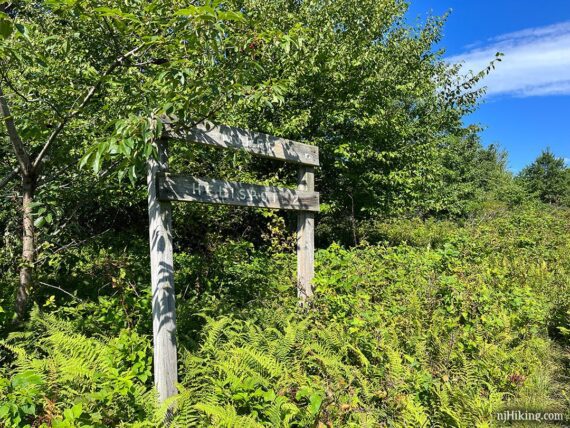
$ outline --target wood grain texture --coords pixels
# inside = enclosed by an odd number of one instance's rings
[[[165,123],[166,135],[171,138],[181,139],[191,142],[224,148],[241,149],[262,157],[272,158],[294,163],[315,166],[319,166],[319,156],[318,147],[305,144],[282,138],[225,125],[217,125],[207,122],[203,122],[187,130],[177,127],[173,124]]]
[[[157,194],[156,174],[167,170],[167,161],[165,143],[160,140],[157,144],[159,155],[159,160],[149,159],[147,180],[148,188],[148,204],[152,294],[153,335],[154,351],[154,379],[160,402],[177,393],[177,356],[176,333],[175,293],[174,284],[171,203],[167,201],[160,201]]]
[[[313,296],[313,288],[312,283],[314,276],[314,242],[315,216],[314,212],[302,211],[298,213],[297,228],[297,288],[298,294],[301,304],[305,304],[306,301]],[[298,190],[305,192],[314,192],[314,167],[299,167],[298,178]]]
[[[315,211],[319,211],[319,194],[311,191],[302,191],[277,187],[243,183],[170,174],[158,173],[157,180],[159,199],[165,201],[182,201],[266,208],[273,209]]]

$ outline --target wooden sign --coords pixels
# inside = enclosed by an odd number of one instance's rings
[[[210,123],[202,123],[187,130],[177,129],[170,124],[166,124],[167,135],[172,138],[183,139],[190,142],[214,146],[222,148],[241,149],[262,157],[271,158],[294,163],[313,166],[319,166],[319,156],[317,147],[261,133],[249,131],[224,125],[214,125]]]
[[[223,125],[201,124],[188,130],[165,122],[165,138],[176,138],[217,147],[245,150],[255,155],[299,164],[297,190],[278,187],[168,174],[168,161],[166,153],[166,142],[164,138],[156,142],[158,159],[149,158],[147,175],[148,193],[149,237],[151,266],[154,362],[154,380],[161,402],[176,394],[177,372],[176,325],[172,229],[172,201],[182,201],[280,209],[298,211],[297,238],[297,293],[303,305],[313,294],[312,282],[314,275],[314,228],[315,212],[319,211],[319,194],[314,191],[314,167],[319,165],[318,148],[286,139]]]
[[[157,176],[158,194],[160,201],[181,201],[255,207],[274,209],[305,211],[319,211],[319,194],[315,192],[300,191],[284,188],[211,179],[207,179],[163,173]]]

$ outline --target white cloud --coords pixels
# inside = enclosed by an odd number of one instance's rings
[[[491,95],[508,94],[517,96],[570,95],[570,21],[543,27],[527,29],[502,35],[488,40],[483,46],[449,58],[449,62],[464,62],[463,69],[477,72],[487,67],[494,58],[497,51],[505,54],[501,62],[496,64],[496,68],[485,78],[483,83],[487,88],[487,93]]]

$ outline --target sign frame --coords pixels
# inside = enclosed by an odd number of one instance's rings
[[[308,300],[313,296],[315,212],[319,212],[319,195],[314,189],[314,170],[319,164],[318,147],[260,133],[223,125],[216,125],[206,122],[188,129],[166,122],[164,136],[155,142],[158,158],[148,158],[147,170],[148,207],[152,294],[154,377],[160,403],[176,394],[177,368],[176,320],[172,231],[172,201],[180,201],[234,205],[273,209],[297,210],[297,294],[301,305],[306,305]],[[185,141],[227,149],[244,150],[258,156],[299,164],[297,189],[292,189],[178,175],[169,173],[166,139],[181,139]],[[209,191],[211,186],[226,189],[224,194]],[[248,198],[240,198],[242,189],[250,192]],[[200,185],[209,187],[207,192],[200,192]]]

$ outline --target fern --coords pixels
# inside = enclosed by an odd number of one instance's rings
[[[203,403],[195,404],[195,408],[209,416],[210,426],[214,426],[222,428],[254,428],[263,427],[263,425],[256,422],[254,417],[238,416],[234,407],[227,405],[225,407]]]
[[[36,410],[40,418],[49,420],[62,418],[66,403],[81,403],[85,415],[94,414],[96,419],[106,420],[111,423],[140,418],[144,419],[155,411],[155,393],[135,376],[141,371],[133,371],[115,364],[115,348],[111,346],[112,340],[104,338],[90,338],[72,331],[70,324],[34,309],[31,314],[30,324],[36,327],[32,336],[12,335],[1,344],[15,355],[13,374],[33,373],[44,380],[40,394],[36,399]]]

